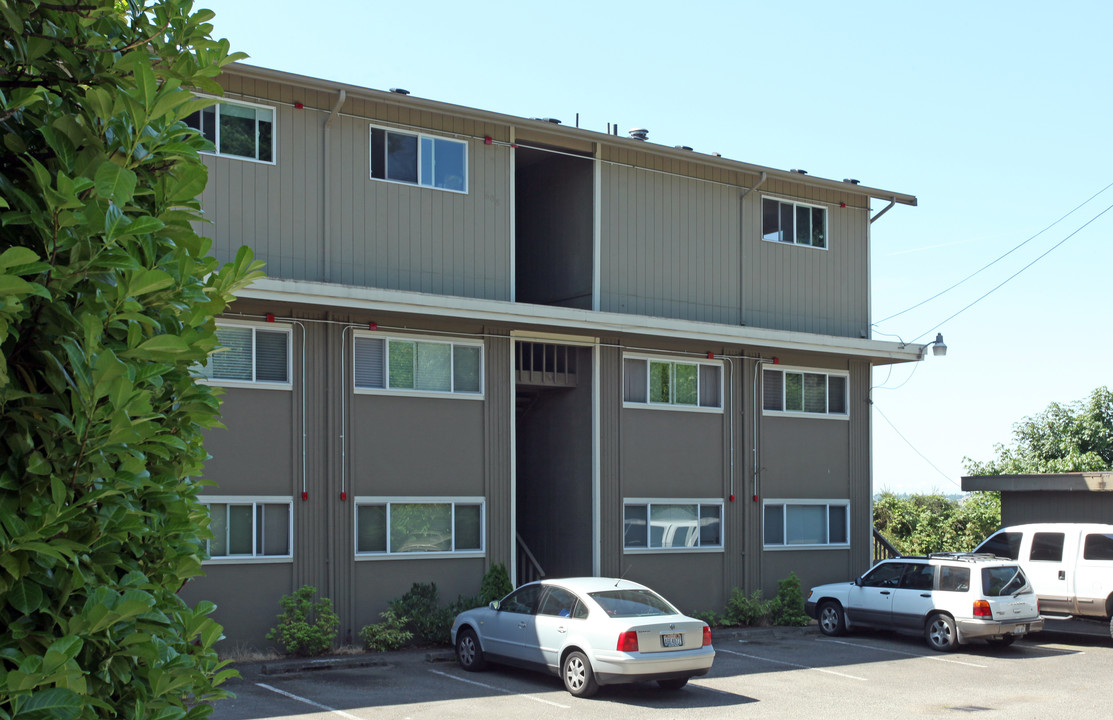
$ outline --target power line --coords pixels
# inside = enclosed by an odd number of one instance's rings
[[[1113,208],[1113,203],[1095,216],[1012,275],[984,294],[969,304],[928,330],[913,338],[910,342],[914,343],[919,339],[935,331],[943,325],[953,319],[993,293],[1022,273],[1091,224]]]
[[[905,443],[931,467],[949,482],[957,486],[961,489],[960,485],[947,475],[935,465],[908,440],[876,404],[871,401],[873,407]]]
[[[1093,200],[1113,187],[1113,182],[1102,189],[1046,227],[987,264],[956,283],[928,298],[914,305],[878,321],[872,324],[876,325],[895,318],[919,307],[951,291],[1013,253],[1052,228]]]

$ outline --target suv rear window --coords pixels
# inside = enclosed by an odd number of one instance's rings
[[[1022,533],[1016,532],[999,532],[982,543],[975,551],[979,553],[991,553],[999,557],[1003,557],[1015,560],[1018,559]]]
[[[1011,595],[1024,589],[1028,581],[1018,565],[1002,566],[983,568],[982,573],[983,596],[1002,596]]]

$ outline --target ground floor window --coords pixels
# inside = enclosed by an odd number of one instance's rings
[[[814,546],[849,546],[848,525],[849,502],[845,500],[767,500],[764,505],[763,519],[764,523],[763,535],[765,548],[790,547],[796,548]]]
[[[292,497],[225,497],[209,496],[200,498],[209,511],[211,519],[210,526],[213,538],[205,543],[210,560],[282,559],[292,557]]]
[[[713,548],[719,549],[723,548],[722,521],[722,502],[716,499],[706,500],[671,499],[627,499],[624,503],[624,550],[663,550],[676,551]]]
[[[411,555],[417,556],[469,554],[480,555],[484,552],[485,523],[483,498],[356,498],[356,555],[381,556]]]

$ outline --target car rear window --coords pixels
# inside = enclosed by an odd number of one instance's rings
[[[678,614],[677,610],[657,594],[648,590],[626,589],[615,590],[590,593],[590,595],[610,617],[635,617]]]
[[[1018,593],[1027,586],[1027,580],[1019,566],[1013,565],[982,568],[982,577],[983,595],[992,597],[1012,595]]]

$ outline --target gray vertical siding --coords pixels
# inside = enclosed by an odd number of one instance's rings
[[[1002,527],[1018,524],[1060,522],[1085,523],[1113,523],[1113,492],[1015,491],[1002,491],[1001,496]]]
[[[862,199],[828,190],[809,189],[783,181],[769,180],[756,191],[749,193],[744,197],[741,270],[742,302],[741,324],[752,326],[851,337],[869,337],[868,318],[869,250],[867,233],[869,216]],[[762,240],[761,198],[767,196],[826,206],[828,216],[828,249],[819,249]],[[849,207],[840,208],[842,201]]]
[[[512,554],[514,541],[510,531],[513,516],[511,459],[513,451],[511,444],[514,400],[513,384],[511,380],[512,362],[512,341],[507,337],[488,337],[484,353],[486,398],[483,420],[484,479],[487,502],[487,552],[489,564],[502,564],[513,574]],[[506,332],[487,328],[488,334]]]
[[[619,338],[601,338],[599,352],[599,471],[600,559],[599,573],[604,576],[619,577],[622,571],[622,484],[623,456],[621,438],[623,425],[622,392],[622,351],[614,345],[619,344]]]

